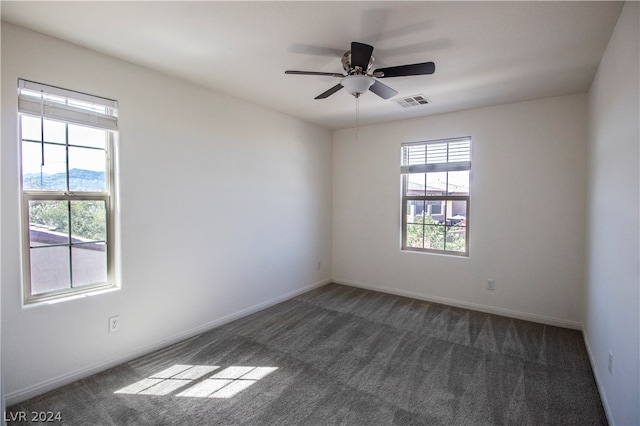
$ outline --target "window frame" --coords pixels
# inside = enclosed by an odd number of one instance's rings
[[[91,122],[47,116],[43,111],[40,116],[33,112],[33,108],[18,109],[18,129],[21,211],[20,217],[21,227],[23,301],[25,305],[43,302],[59,301],[69,298],[119,288],[119,284],[116,279],[115,250],[116,250],[115,163],[113,156],[117,135],[117,102],[91,95],[32,82],[26,82],[46,88],[50,88],[56,96],[66,95],[67,99],[85,101],[94,99],[107,101],[113,105],[113,115],[106,118],[109,122],[105,125],[95,121],[95,117],[89,117]],[[32,287],[31,265],[32,267],[30,225],[30,204],[34,201],[62,201],[68,203],[69,219],[71,219],[71,201],[101,201],[105,203],[105,219],[106,281],[73,287],[72,276],[70,271],[68,288],[37,293],[33,294]],[[104,191],[77,191],[59,190],[25,189],[24,180],[23,146],[24,142],[61,145],[65,146],[65,170],[68,183],[70,167],[68,147],[92,148],[88,146],[81,146],[70,143],[69,134],[69,125],[98,129],[105,132],[105,144],[104,148],[105,162],[105,184]],[[27,139],[23,139],[23,117],[34,117],[39,119],[64,123],[65,131],[64,143]],[[67,242],[58,245],[69,248],[68,269],[72,269],[72,247],[79,245],[72,240],[72,227],[70,222],[67,231],[69,237]],[[19,80],[19,89],[23,88],[24,80]],[[96,114],[88,113],[88,116]]]
[[[401,143],[401,250],[410,252],[431,253],[448,255],[462,257],[469,257],[470,208],[471,164],[471,155],[472,139],[470,136],[404,143]],[[468,164],[444,163],[435,163],[438,165],[427,164],[427,163],[416,166],[424,170],[420,171],[425,174],[432,173],[436,173],[462,171],[469,171],[469,186],[467,195],[427,195],[426,190],[424,195],[407,195],[409,178],[409,165],[404,164],[404,149],[408,146],[439,144],[447,143],[447,154],[449,147],[449,143],[461,142],[462,141],[468,141],[469,145],[469,159]],[[407,204],[411,201],[424,201],[425,203],[431,201],[439,201],[444,205],[442,214],[446,218],[448,214],[447,210],[449,203],[457,201],[464,201],[466,205],[465,222],[465,244],[464,251],[445,250],[430,248],[420,247],[407,246],[407,228],[411,223],[407,223]],[[448,225],[439,225],[444,226],[445,232],[444,238],[446,242],[446,232]]]

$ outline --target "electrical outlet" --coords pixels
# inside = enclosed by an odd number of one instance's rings
[[[495,290],[495,280],[493,279],[488,279],[487,282],[487,290]]]
[[[609,352],[608,357],[608,370],[610,374],[612,374],[613,366],[613,356],[612,352]]]
[[[113,316],[108,319],[109,334],[110,333],[115,332],[119,330],[120,324],[119,320],[119,316]]]

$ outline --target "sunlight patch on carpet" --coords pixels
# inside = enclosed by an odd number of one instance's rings
[[[259,381],[276,370],[278,367],[230,366],[220,370],[221,366],[193,365],[177,364],[114,392],[118,394],[153,395],[169,395],[181,390],[176,396],[183,397],[218,398],[231,398]],[[214,375],[208,375],[216,370]]]

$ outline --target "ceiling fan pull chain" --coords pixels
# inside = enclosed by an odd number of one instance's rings
[[[359,99],[361,98],[357,97],[356,98],[356,140],[358,140],[359,130]]]

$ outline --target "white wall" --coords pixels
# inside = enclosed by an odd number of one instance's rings
[[[0,323],[0,409],[3,414],[2,425],[6,424],[4,413],[6,412],[5,395],[3,374],[2,352],[2,332],[1,321]],[[2,215],[2,197],[0,197],[0,243],[2,240],[2,230],[3,228],[1,219]],[[0,244],[0,289],[1,291],[1,281],[2,259],[3,250],[2,248],[2,244]],[[2,316],[2,292],[0,291],[0,320]],[[0,144],[0,164],[2,164],[2,150]],[[2,173],[0,173],[0,189],[2,186]],[[0,119],[2,110],[1,103],[0,104]],[[2,60],[0,54],[0,69]],[[1,29],[1,23],[0,25],[0,31]],[[1,36],[0,41],[1,43]]]
[[[8,405],[137,354],[291,296],[331,279],[331,131],[215,93],[182,81],[5,23],[2,27],[2,259],[2,355],[4,382]],[[19,249],[19,180],[16,114],[18,77],[119,100],[120,129],[119,152],[121,279],[121,291],[56,304],[22,307]],[[120,314],[122,328],[117,333],[107,334],[107,317]]]
[[[584,271],[584,240],[586,183],[587,95],[575,95],[471,110],[360,128],[357,138],[354,129],[334,132],[333,163],[334,172],[333,191],[333,276],[335,281],[395,293],[575,328],[580,328]],[[400,251],[400,143],[460,136],[472,136],[472,167],[470,213],[470,257],[466,258]],[[496,279],[496,291],[486,290],[486,279]]]
[[[639,165],[640,159],[640,60],[639,55],[640,23],[639,2],[627,2],[609,42],[590,92],[589,103],[590,130],[589,135],[588,233],[588,267],[585,294],[584,330],[597,380],[610,423],[623,425],[640,424],[640,229],[639,225],[640,181]],[[608,353],[613,353],[613,367],[611,375],[608,370]]]

